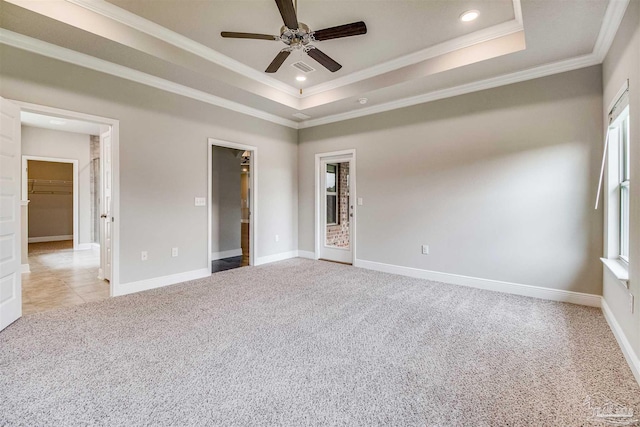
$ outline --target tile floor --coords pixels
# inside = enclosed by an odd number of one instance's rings
[[[44,311],[56,308],[82,304],[86,302],[103,300],[109,297],[109,285],[107,281],[97,279],[100,258],[99,250],[74,251],[72,241],[62,241],[58,242],[34,243],[29,244],[28,253],[31,273],[22,274],[23,315]]]

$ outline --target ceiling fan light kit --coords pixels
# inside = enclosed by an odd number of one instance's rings
[[[225,38],[255,39],[259,40],[282,41],[286,46],[276,56],[266,69],[265,73],[276,73],[293,50],[301,50],[330,71],[335,72],[342,68],[342,66],[311,43],[340,38],[367,34],[367,29],[365,23],[361,21],[315,31],[311,31],[307,25],[298,21],[295,7],[292,0],[275,0],[284,23],[278,36],[262,34],[235,32],[221,32],[221,36]]]

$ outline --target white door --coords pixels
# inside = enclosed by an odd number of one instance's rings
[[[113,221],[112,212],[112,180],[111,137],[111,128],[100,135],[101,191],[100,205],[101,213],[100,231],[101,273],[100,278],[111,281],[112,261],[112,225]]]
[[[0,331],[22,316],[21,279],[21,243],[20,210],[21,190],[20,186],[21,168],[21,132],[20,107],[0,97]]]
[[[354,211],[352,202],[353,172],[353,160],[349,157],[323,158],[320,163],[320,210],[321,214],[320,235],[321,242],[319,258],[327,260],[351,264],[353,263],[353,215]]]

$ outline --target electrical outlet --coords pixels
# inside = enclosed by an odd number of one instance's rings
[[[146,251],[142,251],[141,254],[141,260],[143,261],[147,261],[148,259],[148,252]]]
[[[206,206],[206,198],[204,197],[195,197],[194,204],[194,205],[199,207],[204,206]]]
[[[279,242],[279,235],[275,235],[275,242]]]
[[[178,249],[179,248],[175,247],[173,248],[172,248],[171,252],[171,256],[173,257],[177,257],[178,255]]]
[[[362,206],[363,204],[363,198],[359,197],[361,198],[357,198],[357,202],[358,206]]]
[[[425,255],[428,255],[429,253],[429,246],[427,245],[422,245],[421,248],[421,253]]]

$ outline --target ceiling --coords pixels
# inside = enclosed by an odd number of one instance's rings
[[[344,67],[333,74],[303,52],[293,52],[276,74],[268,74],[263,71],[284,45],[281,41],[221,38],[220,31],[250,32],[277,35],[283,22],[274,0],[48,0],[0,0],[0,42],[9,45],[105,72],[295,128],[307,127],[360,116],[601,63],[630,0],[298,0],[298,20],[315,30],[362,20],[367,24],[368,34],[313,43]],[[290,65],[300,60],[314,68],[303,83],[294,78],[304,74]],[[473,9],[480,11],[479,19],[471,22],[460,22],[460,13]],[[366,105],[357,101],[367,97]]]
[[[60,131],[92,135],[100,135],[100,124],[83,121],[73,119],[63,118],[24,111],[21,111],[21,125],[49,129]]]

